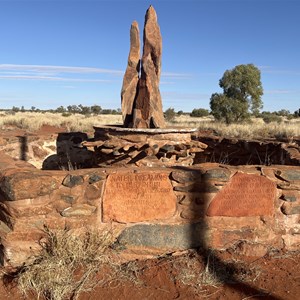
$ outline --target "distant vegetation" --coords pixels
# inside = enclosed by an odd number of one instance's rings
[[[298,112],[293,114],[283,110],[276,112],[263,112],[257,116],[252,116],[246,121],[240,124],[237,123],[227,124],[223,122],[216,121],[212,115],[197,117],[192,113],[179,111],[177,113],[173,108],[167,111],[166,120],[168,127],[173,127],[196,128],[226,137],[247,138],[289,138],[300,137],[300,117]],[[93,126],[97,126],[113,124],[119,125],[123,124],[121,113],[115,114],[100,114],[96,115],[90,114],[86,115],[78,113],[63,112],[63,113],[44,111],[42,112],[37,110],[31,111],[23,111],[14,112],[11,110],[0,111],[0,129],[20,128],[30,132],[39,130],[42,126],[47,125],[63,128],[67,132],[79,131],[93,134],[94,130]],[[169,116],[172,119],[167,119]]]
[[[66,114],[66,116],[69,114],[74,114],[91,115],[110,114],[114,115],[119,114],[121,114],[121,109],[102,109],[102,107],[98,105],[86,106],[85,106],[81,104],[77,105],[70,105],[66,107],[62,106],[57,107],[59,108],[54,109],[42,110],[37,108],[33,106],[32,105],[30,109],[25,109],[23,105],[21,108],[13,106],[11,110],[13,112],[42,112],[61,113]]]

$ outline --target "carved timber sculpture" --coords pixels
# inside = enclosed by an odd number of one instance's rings
[[[159,27],[157,21],[157,16],[154,9],[151,5],[146,13],[145,18],[143,42],[144,42],[142,59],[140,61],[140,53],[139,30],[138,24],[135,20],[131,25],[130,34],[130,49],[127,68],[124,77],[121,93],[122,111],[124,127],[135,128],[161,128],[165,127],[161,97],[159,87],[161,68],[162,40]]]

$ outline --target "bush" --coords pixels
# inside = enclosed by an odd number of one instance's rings
[[[274,122],[281,123],[282,121],[282,117],[277,115],[278,114],[268,112],[264,112],[261,114],[263,121],[264,119],[264,122],[268,124],[269,123]]]
[[[209,111],[206,109],[201,108],[197,109],[196,108],[194,109],[193,110],[190,115],[192,117],[205,117],[209,115]]]
[[[176,114],[176,113],[174,109],[175,108],[169,108],[164,112],[164,116],[166,120],[166,121],[170,122],[174,121]]]

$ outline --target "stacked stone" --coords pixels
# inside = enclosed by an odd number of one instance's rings
[[[153,129],[144,132],[127,129],[115,129],[112,127],[95,127],[95,136],[93,140],[81,144],[89,149],[94,149],[95,153],[95,157],[98,166],[119,165],[131,165],[152,167],[178,165],[185,166],[191,166],[194,162],[194,158],[196,153],[204,151],[206,145],[200,141],[192,140],[190,130],[181,129],[176,131],[175,129],[162,131]]]
[[[212,162],[216,162],[231,165],[291,165],[300,166],[300,149],[299,140],[297,141],[287,143],[279,141],[269,140],[247,140],[227,138],[202,136],[203,137],[198,138],[208,146],[202,153],[198,153],[195,158],[195,163]]]
[[[5,154],[0,155],[0,219],[1,257],[4,264],[18,265],[39,252],[41,240],[44,236],[44,226],[54,229],[70,229],[76,234],[86,230],[101,230],[113,226],[118,228],[116,248],[120,249],[123,257],[132,259],[183,250],[193,247],[211,248],[220,250],[234,249],[242,254],[261,256],[266,254],[271,249],[299,251],[300,239],[299,219],[300,215],[300,172],[298,167],[280,166],[229,166],[207,163],[197,167],[145,168],[119,168],[117,172],[114,168],[89,169],[66,171],[46,171],[38,170],[28,163],[14,160]]]

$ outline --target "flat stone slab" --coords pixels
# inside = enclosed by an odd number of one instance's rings
[[[151,225],[149,224],[141,224],[126,228],[120,235],[118,239],[119,244],[126,248],[148,248],[173,251],[176,250],[183,250],[202,246],[204,243],[203,237],[205,236],[205,224],[200,222],[201,223],[172,225],[162,224]]]
[[[240,173],[236,173],[231,179],[229,183],[214,197],[208,208],[207,213],[208,216],[227,216],[232,217],[255,216],[272,215],[274,212],[274,203],[276,196],[276,186],[274,182],[262,176]]]
[[[139,172],[135,173],[129,172],[120,172],[108,176],[103,197],[103,221],[106,222],[115,221],[124,223],[133,222],[140,222],[144,221],[168,219],[174,215],[176,210],[176,197],[173,191],[173,188],[169,179],[169,173],[159,172]]]
[[[95,126],[93,127],[95,131],[95,132],[100,131],[114,132],[125,133],[131,133],[129,134],[136,133],[157,134],[176,133],[190,133],[198,131],[198,128],[149,128],[127,128],[115,126],[106,126],[102,125],[104,126]]]

